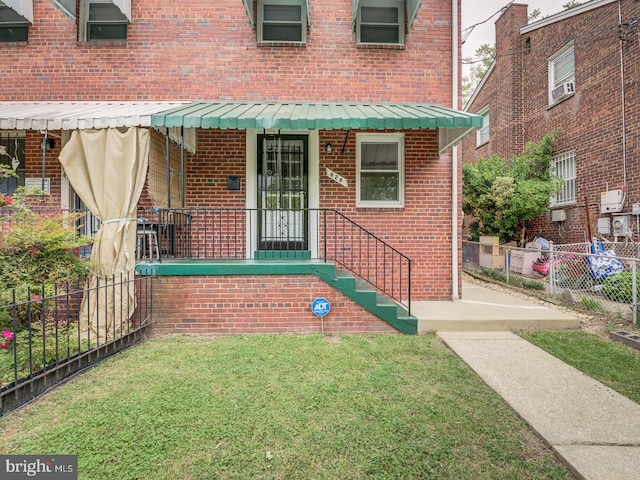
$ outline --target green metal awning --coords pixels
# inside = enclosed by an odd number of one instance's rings
[[[482,125],[482,117],[437,105],[421,104],[310,103],[250,102],[193,102],[186,105],[161,112],[152,115],[151,126],[159,127],[212,128],[218,129],[297,130],[373,129],[377,130],[390,129],[394,130],[411,129],[440,129],[440,151],[445,150],[459,141],[469,133]]]

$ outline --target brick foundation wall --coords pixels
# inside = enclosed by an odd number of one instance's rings
[[[321,319],[310,310],[314,298],[325,297],[331,304],[331,310],[324,318],[324,332],[329,333],[399,333],[394,328],[318,278],[304,275],[278,276],[163,276],[155,278],[153,284],[153,314],[156,321],[153,327],[155,332],[162,334],[209,334],[292,333],[305,334],[322,332]]]

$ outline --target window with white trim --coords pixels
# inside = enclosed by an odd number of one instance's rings
[[[358,44],[381,44],[404,45],[405,23],[404,0],[360,0],[357,7],[356,18],[356,36]]]
[[[549,83],[549,105],[553,105],[568,96],[572,95],[575,91],[575,65],[574,46],[572,42],[552,56],[548,61]]]
[[[357,153],[357,179],[356,183],[357,197],[356,206],[361,207],[369,207],[396,208],[404,206],[404,134],[363,134],[356,135]]]
[[[483,112],[480,112],[477,114],[482,116],[482,127],[477,130],[476,135],[476,145],[479,146],[483,145],[489,142],[490,130],[490,114],[488,109]]]
[[[126,40],[128,21],[124,13],[110,0],[81,0],[80,11],[81,15],[80,30],[80,41],[99,40]]]
[[[0,163],[14,171],[17,176],[11,176],[0,180],[0,193],[7,195],[13,195],[17,188],[25,185],[25,131],[0,131],[0,146],[4,148],[0,148]]]
[[[552,157],[550,168],[552,175],[563,180],[563,185],[560,191],[551,195],[550,206],[557,206],[575,203],[577,199],[576,176],[576,170],[575,151],[571,151]]]
[[[275,42],[302,43],[306,42],[307,20],[306,3],[301,0],[258,0],[258,17],[257,30],[259,42]]]
[[[0,42],[13,42],[28,41],[28,33],[29,21],[11,8],[0,3]]]

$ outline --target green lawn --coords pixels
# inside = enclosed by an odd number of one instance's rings
[[[640,352],[618,342],[600,337],[583,331],[545,331],[522,334],[523,338],[538,346],[556,357],[634,401],[640,404]]]
[[[168,337],[152,339],[99,365],[27,407],[0,420],[0,454],[78,454],[80,479],[356,479],[568,479],[572,478],[516,414],[433,336],[339,336],[256,335],[215,338]]]

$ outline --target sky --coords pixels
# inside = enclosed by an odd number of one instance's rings
[[[503,7],[511,2],[508,0],[462,0],[462,37],[466,37],[465,29],[475,24],[486,20],[492,15],[497,12]],[[495,44],[495,22],[501,15],[497,14],[481,25],[476,26],[469,35],[462,47],[462,57],[473,57],[477,48],[484,43]],[[562,5],[569,0],[518,0],[518,3],[527,4],[529,13],[538,7],[541,11],[542,16],[546,16],[563,11]]]

